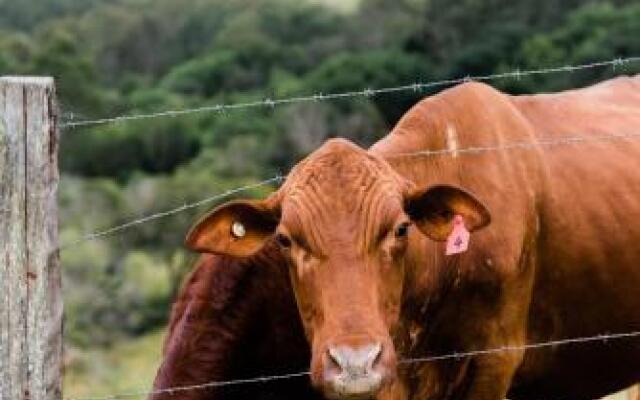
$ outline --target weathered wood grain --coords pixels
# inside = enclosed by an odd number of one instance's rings
[[[0,78],[0,400],[56,400],[61,398],[60,373],[62,346],[62,302],[60,288],[60,269],[58,253],[57,200],[58,169],[57,164],[58,135],[56,127],[56,114],[54,84],[52,78]]]

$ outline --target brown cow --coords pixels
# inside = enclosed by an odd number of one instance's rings
[[[640,249],[640,143],[632,140],[588,140],[606,134],[635,133],[640,129],[640,77],[615,79],[586,89],[546,95],[510,97],[480,83],[463,84],[414,105],[389,135],[366,151],[344,140],[331,140],[296,166],[280,189],[264,201],[234,201],[217,208],[198,223],[186,238],[189,247],[200,252],[245,257],[263,252],[264,244],[274,237],[282,250],[271,262],[287,265],[306,337],[311,346],[311,379],[329,398],[430,399],[530,399],[551,398],[592,399],[640,381],[640,340],[629,339],[526,351],[510,351],[423,363],[397,363],[401,359],[593,335],[640,330]],[[465,228],[472,232],[468,251],[445,256],[445,239]],[[534,145],[538,141],[578,135],[586,140],[579,145],[550,146]],[[464,148],[505,146],[503,150],[467,152]],[[414,154],[445,149],[447,154]],[[509,144],[531,142],[529,148]]]

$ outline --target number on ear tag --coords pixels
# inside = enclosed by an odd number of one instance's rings
[[[453,229],[447,239],[446,244],[446,255],[451,255],[458,254],[464,252],[468,249],[470,234],[466,228],[464,224],[464,218],[460,215],[455,215],[453,222]]]

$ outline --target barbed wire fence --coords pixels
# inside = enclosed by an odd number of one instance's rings
[[[640,62],[640,55],[582,64],[557,66],[547,68],[513,71],[487,75],[471,76],[427,82],[417,82],[399,86],[379,88],[367,88],[345,92],[324,94],[320,93],[303,96],[275,99],[269,98],[247,102],[209,105],[193,108],[169,110],[145,113],[125,114],[106,118],[63,121],[59,126],[66,130],[143,120],[211,112],[223,114],[231,111],[245,109],[272,108],[281,105],[325,101],[358,97],[371,97],[383,94],[411,91],[419,93],[423,90],[448,86],[471,81],[485,82],[502,79],[520,79],[526,76],[567,73],[597,68],[610,67],[616,69],[629,64]],[[623,132],[609,135],[568,136],[546,139],[502,143],[491,145],[451,149],[430,150],[393,154],[388,157],[437,157],[453,153],[465,155],[476,155],[489,152],[525,150],[640,138],[640,132]],[[85,234],[79,238],[60,245],[54,251],[67,249],[91,241],[119,234],[129,229],[188,210],[233,196],[239,193],[262,187],[272,187],[283,182],[287,175],[279,174],[267,179],[208,196],[197,201],[180,205],[176,207]],[[640,337],[640,331],[634,331],[563,339],[518,345],[506,346],[422,357],[402,359],[399,364],[410,364],[440,361],[501,353],[543,349],[574,344],[582,344],[620,340]],[[215,381],[185,386],[179,386],[154,390],[141,390],[104,396],[82,397],[66,397],[65,400],[113,400],[134,398],[158,394],[175,394],[186,391],[208,389],[236,385],[252,384],[303,377],[309,375],[309,370],[287,374],[263,376],[252,378],[223,381]]]
[[[509,345],[497,347],[422,357],[406,358],[399,361],[399,365],[425,363],[449,360],[458,360],[471,357],[513,352],[520,352],[530,350],[537,350],[575,344],[595,343],[600,342],[608,344],[613,341],[640,337],[640,330],[631,332],[602,334],[597,335],[562,339],[518,345]],[[214,381],[190,385],[165,388],[153,390],[141,390],[103,396],[85,397],[69,397],[65,400],[116,400],[163,394],[175,395],[181,392],[195,390],[202,390],[232,386],[263,383],[309,376],[309,370],[285,374],[261,376],[252,378],[239,379],[223,381]]]
[[[379,88],[365,88],[358,90],[328,94],[318,93],[310,95],[285,98],[265,99],[237,103],[208,105],[194,108],[168,110],[146,113],[128,114],[91,120],[69,121],[61,123],[61,128],[66,129],[81,127],[94,126],[165,117],[176,117],[190,114],[215,112],[223,114],[228,112],[242,109],[263,108],[273,108],[277,106],[298,103],[303,103],[360,97],[372,97],[377,95],[410,91],[418,92],[428,89],[443,87],[471,81],[484,82],[510,78],[519,79],[527,76],[552,74],[557,73],[569,73],[601,67],[609,67],[618,68],[631,63],[640,62],[640,56],[635,57],[620,57],[609,60],[573,65],[568,65],[537,69],[521,70],[517,69],[512,71],[488,75],[466,76],[457,78],[425,82],[416,82],[398,86]]]

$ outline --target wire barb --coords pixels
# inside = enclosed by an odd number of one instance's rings
[[[217,112],[241,109],[264,107],[271,108],[280,105],[302,102],[309,102],[362,96],[371,97],[378,94],[411,91],[416,92],[420,89],[439,87],[472,81],[487,81],[508,78],[520,79],[528,75],[537,75],[564,72],[574,72],[580,70],[609,66],[615,68],[631,63],[640,61],[640,56],[622,58],[618,57],[614,59],[583,64],[527,70],[517,69],[513,71],[482,76],[467,76],[460,78],[410,84],[392,87],[387,87],[375,89],[367,88],[361,90],[329,94],[316,93],[312,95],[278,99],[266,99],[241,103],[211,105],[188,109],[161,111],[157,112],[123,115],[92,120],[72,120],[61,124],[61,128],[72,128],[101,125],[137,120],[165,117],[175,117],[190,114],[209,112]]]

